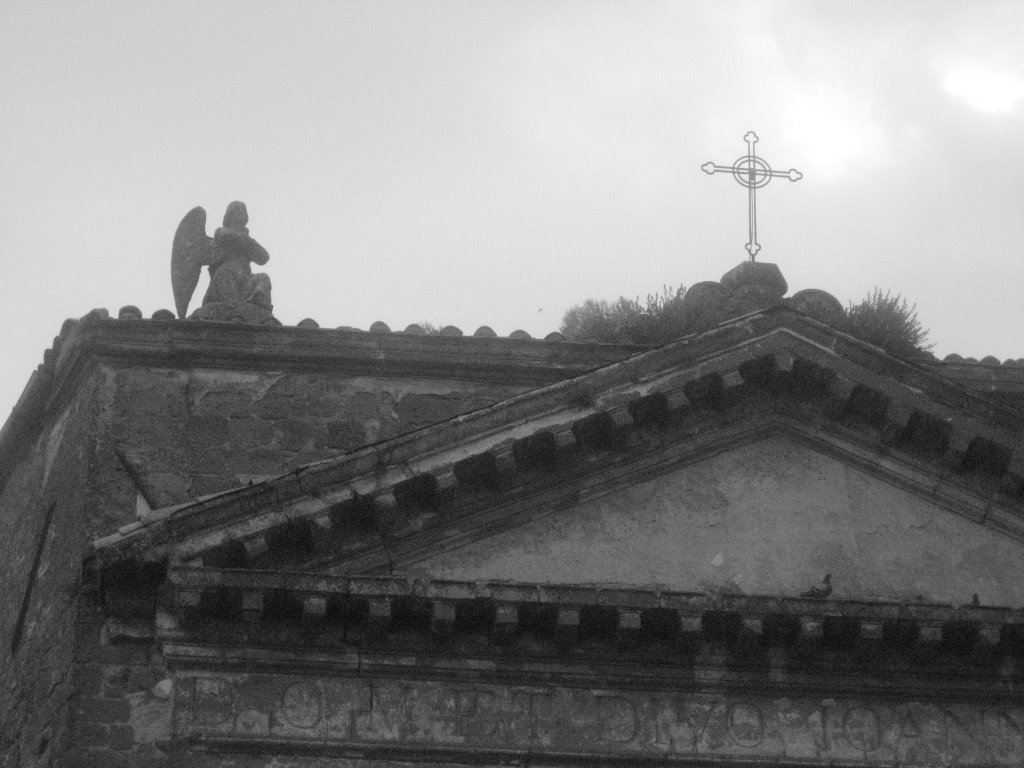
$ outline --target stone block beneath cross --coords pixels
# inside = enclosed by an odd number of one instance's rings
[[[788,285],[778,266],[773,263],[749,261],[744,261],[723,275],[720,281],[721,286],[727,291],[735,291],[742,287],[753,285],[762,288],[776,299],[781,299],[788,290]]]

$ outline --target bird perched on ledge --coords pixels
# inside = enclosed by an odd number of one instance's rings
[[[826,574],[821,584],[813,587],[800,595],[803,598],[822,600],[826,599],[832,593],[831,574]]]

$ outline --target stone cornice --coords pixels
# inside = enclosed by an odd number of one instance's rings
[[[625,345],[578,344],[527,339],[446,336],[262,326],[196,321],[113,320],[100,318],[75,323],[55,353],[54,368],[58,381],[73,375],[81,357],[91,357],[107,363],[169,367],[207,367],[261,370],[343,370],[354,375],[451,377],[508,382],[546,383],[611,362],[644,349]]]
[[[828,599],[824,600],[772,595],[712,594],[625,585],[561,584],[500,581],[425,580],[401,576],[332,575],[318,572],[173,566],[167,572],[175,610],[196,607],[207,589],[268,594],[284,591],[300,604],[310,598],[350,597],[371,600],[423,599],[430,603],[454,603],[477,600],[490,600],[500,604],[549,605],[566,609],[597,607],[625,611],[664,609],[678,612],[685,620],[715,611],[739,613],[746,619],[763,619],[772,615],[797,617],[812,622],[839,616],[866,622],[911,621],[920,626],[938,626],[959,622],[973,623],[979,630],[979,637],[996,641],[1004,626],[1019,625],[1024,629],[1024,608],[1014,608],[932,603]],[[249,619],[258,619],[263,606],[252,602]],[[800,631],[819,639],[812,623],[806,623]]]
[[[923,363],[927,367],[973,391],[1002,398],[1024,398],[1024,364],[1019,363],[998,365],[965,362],[952,362],[948,360],[940,363]]]
[[[1019,701],[1022,679],[1006,662],[1024,653],[1024,612],[1002,608],[690,593],[610,585],[562,585],[497,582],[424,581],[382,577],[333,577],[309,573],[180,568],[172,568],[157,612],[156,633],[171,664],[252,670],[359,669],[362,674],[416,674],[461,679],[485,673],[489,680],[598,681],[624,687],[716,688],[797,692],[824,691],[830,694],[898,691],[901,696],[992,697]]]

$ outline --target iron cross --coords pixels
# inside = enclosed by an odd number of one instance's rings
[[[754,146],[759,138],[754,131],[748,131],[744,137],[748,147],[747,154],[737,159],[732,166],[718,165],[710,161],[701,166],[702,171],[710,175],[720,171],[730,173],[737,182],[748,189],[749,205],[749,241],[745,246],[750,256],[750,261],[754,261],[761,245],[757,242],[756,211],[756,190],[768,184],[772,177],[785,177],[794,182],[802,179],[802,173],[794,168],[784,172],[772,170],[766,161],[756,155]]]

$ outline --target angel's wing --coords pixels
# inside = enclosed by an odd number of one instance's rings
[[[204,264],[210,264],[212,260],[211,238],[205,234],[206,214],[204,208],[197,206],[187,213],[179,225],[173,239],[171,266],[171,278],[175,304],[179,318],[184,319]]]

